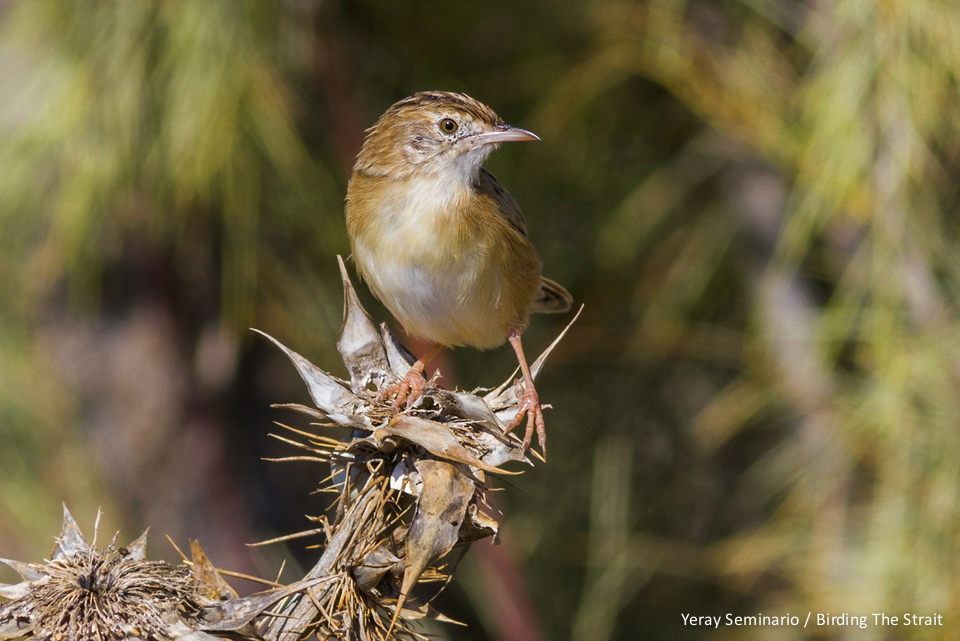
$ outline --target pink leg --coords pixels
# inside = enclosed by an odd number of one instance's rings
[[[546,441],[544,420],[538,394],[534,387],[534,383],[523,352],[521,342],[521,332],[517,330],[512,330],[509,336],[509,340],[516,353],[524,379],[524,390],[518,400],[518,413],[508,427],[509,432],[518,426],[526,416],[527,423],[522,446],[524,451],[529,447],[534,430],[536,430],[540,447],[544,457]]]
[[[420,396],[426,387],[427,382],[423,374],[426,366],[440,350],[442,346],[433,344],[426,354],[415,362],[408,371],[406,375],[400,382],[384,386],[378,393],[377,400],[381,401],[396,393],[393,405],[394,412],[398,410],[406,403],[408,407]]]

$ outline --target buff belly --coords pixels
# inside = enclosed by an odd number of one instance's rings
[[[443,346],[468,345],[479,348],[491,348],[503,343],[510,329],[524,320],[520,312],[505,308],[497,267],[470,255],[437,264],[436,257],[415,256],[402,251],[387,252],[393,255],[386,257],[381,254],[377,261],[366,261],[367,253],[359,242],[355,248],[355,258],[362,274],[373,292],[402,324],[407,332]]]

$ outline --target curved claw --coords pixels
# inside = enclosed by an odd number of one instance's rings
[[[528,420],[522,445],[522,451],[526,451],[529,447],[534,430],[536,430],[540,447],[544,458],[546,454],[546,444],[545,427],[542,410],[538,394],[534,386],[533,378],[526,362],[521,343],[521,334],[519,329],[515,329],[510,332],[508,339],[516,353],[523,376],[524,391],[518,397],[518,412],[509,426],[507,431],[511,431],[521,423],[524,417]]]
[[[532,387],[523,391],[518,400],[518,412],[506,431],[511,431],[521,424],[525,417],[527,423],[522,444],[522,450],[525,451],[529,448],[534,431],[536,431],[540,448],[544,458],[546,454],[546,443],[545,424],[542,409],[537,391]]]
[[[408,407],[416,401],[427,387],[427,381],[423,374],[423,366],[418,360],[410,369],[401,381],[386,385],[379,390],[376,400],[381,402],[394,395],[392,406],[393,411],[399,411],[401,407]]]

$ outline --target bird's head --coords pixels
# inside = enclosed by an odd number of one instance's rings
[[[420,92],[392,105],[368,131],[354,170],[370,174],[403,177],[415,173],[457,172],[467,179],[473,178],[486,158],[501,142],[539,140],[537,136],[529,131],[505,124],[492,109],[466,95],[446,92]]]

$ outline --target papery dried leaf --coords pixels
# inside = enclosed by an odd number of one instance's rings
[[[517,404],[518,398],[513,388],[520,370],[518,366],[505,381],[495,388],[487,392],[482,398],[487,405],[495,414],[502,410]],[[476,392],[482,390],[474,390]]]
[[[17,599],[23,596],[27,593],[29,586],[28,582],[22,582],[17,584],[0,584],[0,596],[9,599]]]
[[[11,568],[19,574],[24,581],[37,581],[43,578],[45,574],[42,570],[42,566],[18,562],[18,561],[0,558],[0,561]]]
[[[419,496],[422,486],[419,476],[412,467],[413,463],[404,458],[395,465],[391,473],[390,488],[408,494]]]
[[[427,566],[444,555],[457,543],[459,531],[475,489],[473,482],[453,465],[440,461],[421,459],[415,463],[423,484],[415,513],[405,540],[406,553],[404,574],[394,619],[401,613],[403,604],[409,592],[416,583]]]
[[[390,540],[382,543],[364,557],[360,563],[352,569],[352,574],[359,588],[367,593],[371,593],[381,582],[386,575],[396,570],[402,563],[401,559],[394,553],[393,548],[394,542]]]
[[[223,578],[197,541],[190,541],[193,573],[197,580],[203,595],[213,600],[224,600],[238,597],[237,593]]]
[[[490,537],[492,537],[494,542],[498,541],[499,529],[499,523],[494,519],[488,515],[483,513],[475,503],[471,503],[467,509],[467,515],[460,530],[459,537],[460,542],[468,543]]]
[[[431,389],[423,393],[420,401],[413,407],[419,407],[430,401],[434,402],[440,406],[438,413],[446,415],[455,416],[471,421],[482,427],[503,435],[503,427],[499,423],[487,404],[480,398],[475,395],[459,392],[435,389]]]
[[[285,587],[255,594],[244,598],[232,599],[204,607],[198,619],[203,630],[213,632],[232,632],[239,631],[252,622],[254,618],[282,599],[294,594],[303,592],[328,579],[324,578],[306,579],[289,585]]]
[[[287,409],[299,412],[310,416],[315,419],[322,421],[327,419],[327,415],[314,408],[294,403],[284,403],[282,404],[274,404],[270,406],[279,409]]]
[[[373,436],[379,443],[390,437],[400,438],[418,445],[437,457],[479,468],[489,473],[511,475],[519,474],[521,472],[512,472],[485,463],[470,452],[447,427],[434,421],[430,421],[414,416],[400,414],[396,416],[385,426],[375,430]]]
[[[584,305],[581,305],[577,312],[565,327],[550,344],[530,366],[531,377],[535,378],[539,373],[548,357],[578,319],[584,308]]]
[[[505,426],[501,424],[489,406],[479,397],[473,394],[432,389],[426,391],[414,407],[420,407],[430,402],[440,406],[440,415],[460,417],[471,423],[460,435],[462,440],[468,440],[472,448],[480,454],[479,458],[488,465],[497,466],[509,461],[529,461],[522,450],[520,439],[505,433]]]
[[[436,610],[427,603],[417,608],[404,608],[402,613],[405,619],[410,620],[417,620],[428,617],[439,622],[462,626],[466,626],[467,624],[444,615]]]
[[[35,615],[31,612],[24,612],[21,606],[16,603],[8,603],[0,607],[0,638],[5,639],[12,639],[24,636],[34,629],[35,625]]]
[[[364,406],[365,402],[358,398],[342,383],[272,337],[265,333],[254,329],[257,332],[278,346],[294,364],[305,383],[312,398],[318,409],[324,412],[325,416],[336,423],[362,429],[369,429],[372,424],[370,418],[363,414],[356,412]]]
[[[386,323],[381,323],[380,327],[380,331],[388,362],[390,369],[395,376],[402,379],[417,360],[415,356],[408,351],[390,330]]]
[[[187,626],[182,626],[187,630],[184,634],[175,637],[174,641],[222,641],[221,637],[214,636],[198,630],[189,629]],[[138,639],[131,639],[128,641],[141,641]]]
[[[128,557],[131,561],[138,562],[145,560],[146,556],[146,547],[149,528],[147,528],[138,538],[126,546],[126,549]]]
[[[87,552],[91,549],[90,545],[82,534],[74,518],[73,518],[65,504],[63,506],[63,521],[62,530],[52,554],[52,560],[58,560],[72,558],[76,553]]]
[[[379,332],[371,318],[361,305],[347,273],[343,260],[339,255],[337,258],[343,282],[344,292],[344,316],[337,346],[351,377],[351,388],[355,394],[359,394],[371,381],[379,387],[383,384],[385,375],[389,368],[386,351]]]

